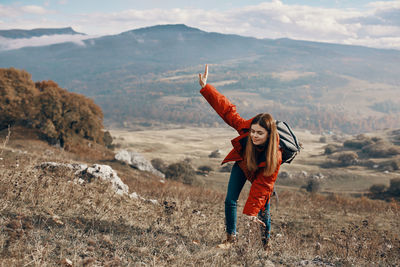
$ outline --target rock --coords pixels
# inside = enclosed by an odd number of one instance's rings
[[[50,162],[44,162],[39,165],[35,167],[40,168],[44,170],[55,171],[66,169],[70,169],[70,170],[74,171],[74,174],[77,174],[88,168],[88,165],[86,164],[79,164],[75,163],[71,164],[64,163]]]
[[[61,260],[60,263],[63,267],[64,266],[72,267],[73,265],[72,261],[66,258],[65,258]]]
[[[140,200],[146,201],[146,199],[139,195],[135,192],[131,193],[129,196],[131,199]]]
[[[308,175],[309,174],[305,171],[301,171],[299,176],[302,178],[306,178]]]
[[[311,175],[311,177],[312,179],[321,180],[325,178],[325,177],[322,173],[319,173]]]
[[[139,199],[139,197],[137,193],[136,192],[132,192],[134,193],[129,194],[129,197],[132,199]]]
[[[122,181],[118,176],[116,172],[109,166],[107,165],[103,165],[95,164],[91,167],[88,167],[84,172],[88,174],[92,175],[97,178],[99,178],[103,180],[110,181],[116,193],[120,195],[128,194],[129,190],[129,187],[124,183]]]
[[[134,168],[136,168],[142,171],[147,171],[163,178],[165,178],[165,175],[159,171],[154,168],[151,163],[147,160],[140,154],[133,151],[121,150],[115,155],[115,159],[119,161],[123,162],[129,165]]]
[[[207,156],[210,158],[217,158],[221,157],[221,151],[222,150],[218,149],[212,152]]]
[[[153,204],[156,205],[158,204],[158,201],[154,199],[149,199],[148,201]]]
[[[285,171],[283,171],[279,173],[278,176],[280,178],[286,179],[287,178],[291,178],[291,174]]]
[[[39,165],[35,168],[40,168],[44,170],[53,171],[60,171],[71,170],[77,177],[77,183],[82,184],[89,181],[93,178],[99,178],[103,180],[111,182],[113,188],[117,194],[121,195],[128,194],[129,189],[127,185],[123,183],[116,173],[111,167],[107,165],[103,165],[95,164],[90,167],[85,164],[72,164],[52,162],[44,162]]]

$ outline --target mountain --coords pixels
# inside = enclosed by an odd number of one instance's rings
[[[7,38],[14,39],[25,38],[38,37],[46,35],[66,35],[64,34],[73,35],[77,34],[81,35],[85,35],[83,33],[79,33],[75,31],[70,27],[65,27],[67,28],[41,28],[29,30],[14,29],[10,30],[0,30],[0,36]]]
[[[88,39],[76,44],[71,42],[39,47],[30,47],[0,52],[0,67],[13,67],[26,70],[31,73],[34,80],[53,80],[69,90],[87,95],[103,108],[106,124],[120,126],[138,122],[146,124],[165,123],[213,124],[222,122],[204,102],[198,91],[197,73],[202,72],[206,63],[210,65],[209,82],[213,84],[236,104],[241,115],[248,118],[259,112],[269,112],[279,119],[288,121],[294,126],[320,131],[343,131],[353,133],[388,127],[400,128],[399,92],[400,76],[400,51],[284,39],[270,40],[208,32],[182,25],[159,25],[125,32],[120,34]]]

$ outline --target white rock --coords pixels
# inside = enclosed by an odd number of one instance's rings
[[[129,194],[129,197],[132,199],[137,199],[135,200],[139,199],[139,197],[137,193],[136,192],[132,192],[134,193]]]
[[[113,188],[117,194],[122,195],[128,194],[130,188],[125,184],[124,184],[117,174],[111,167],[107,165],[103,165],[95,164],[90,167],[86,164],[79,164],[75,163],[71,164],[52,162],[44,162],[37,166],[37,168],[47,169],[53,171],[67,169],[71,169],[77,177],[77,183],[82,184],[85,182],[84,177],[88,174],[96,178],[99,178],[103,180],[111,182]]]
[[[118,176],[116,172],[109,166],[107,165],[103,165],[95,164],[91,167],[88,167],[86,171],[88,173],[94,176],[103,180],[109,181],[111,182],[113,187],[117,194],[121,195],[128,194],[129,188]]]
[[[148,201],[153,204],[156,205],[158,204],[158,201],[154,199],[149,199]]]
[[[115,160],[121,161],[129,165],[142,171],[147,171],[152,173],[165,179],[165,175],[154,168],[151,163],[147,160],[140,154],[134,151],[120,150],[115,156]]]
[[[303,177],[304,178],[308,176],[308,173],[305,171],[301,171],[300,173],[300,177]]]

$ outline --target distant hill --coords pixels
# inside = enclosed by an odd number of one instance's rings
[[[0,36],[7,38],[15,39],[24,38],[38,37],[46,35],[53,35],[68,34],[73,35],[77,34],[84,35],[83,33],[79,33],[75,31],[70,27],[65,27],[67,28],[43,28],[28,30],[15,29],[9,30],[0,30]]]
[[[210,64],[209,81],[230,98],[238,107],[239,113],[248,118],[259,112],[270,112],[277,118],[288,121],[294,126],[319,131],[342,131],[354,133],[379,129],[400,127],[399,93],[400,75],[400,51],[368,48],[364,47],[302,41],[287,39],[260,39],[202,31],[185,25],[159,25],[129,31],[119,34],[84,40],[81,45],[66,43],[40,47],[30,47],[0,52],[0,67],[12,67],[24,69],[30,72],[34,80],[52,79],[68,90],[84,94],[92,98],[101,106],[105,116],[105,124],[121,126],[139,122],[148,125],[160,123],[201,124],[223,123],[205,103],[198,92],[197,73],[203,71],[205,62]]]

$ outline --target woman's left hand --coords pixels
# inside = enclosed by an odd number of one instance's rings
[[[264,227],[266,227],[265,223],[255,216],[252,216],[246,215],[248,219],[252,222],[258,223],[259,224],[263,226]]]
[[[199,75],[199,83],[202,88],[206,85],[208,76],[208,66],[207,63],[205,66],[205,70],[204,75],[200,74]]]

